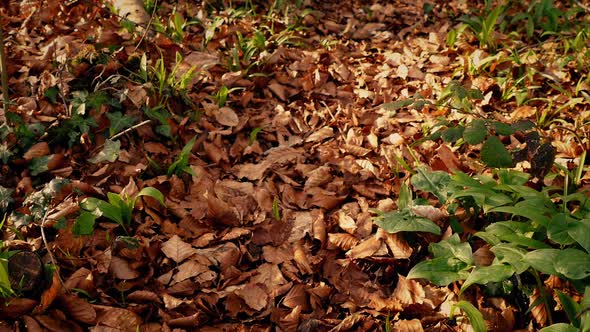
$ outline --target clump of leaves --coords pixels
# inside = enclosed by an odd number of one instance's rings
[[[125,231],[130,227],[132,220],[132,213],[140,196],[147,196],[156,199],[160,204],[165,205],[163,195],[158,189],[151,187],[145,187],[132,197],[111,192],[107,194],[107,201],[92,197],[85,198],[79,203],[82,211],[75,222],[73,230],[74,234],[79,235],[89,235],[93,233],[95,220],[100,217],[104,217],[114,222],[123,227]]]
[[[186,173],[195,176],[194,171],[190,168],[189,161],[190,154],[194,145],[196,141],[197,136],[195,136],[182,148],[181,152],[175,161],[168,167],[167,174],[168,178],[174,174],[178,176],[182,176],[182,173]]]
[[[431,172],[423,168],[411,178],[414,189],[434,194],[449,212],[461,207],[468,211],[478,211],[491,221],[483,230],[473,234],[488,243],[495,257],[490,265],[476,265],[471,244],[462,241],[458,233],[437,243],[430,243],[429,250],[433,259],[421,261],[409,271],[407,278],[423,278],[441,286],[462,280],[461,293],[474,284],[486,285],[508,281],[513,275],[531,274],[538,283],[532,287],[544,288],[538,274],[553,275],[569,281],[581,292],[588,292],[586,281],[590,276],[590,200],[584,193],[556,193],[554,188],[548,188],[538,191],[527,186],[531,175],[521,172],[503,169],[496,171],[494,176],[486,175],[471,176],[458,171],[451,175],[439,171]],[[580,312],[578,303],[572,305],[573,299],[569,306],[571,326],[577,328],[590,323],[590,317],[583,321],[575,318]],[[404,230],[425,231],[420,226],[421,220],[413,218],[406,221],[408,225]],[[381,216],[375,222],[389,232],[392,225],[403,224],[399,221],[384,224]],[[549,303],[551,294],[542,294],[542,302],[532,304]],[[388,214],[399,215],[406,207],[401,203],[401,210]],[[550,310],[551,306],[545,305],[546,310]]]

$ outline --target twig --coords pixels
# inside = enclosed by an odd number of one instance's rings
[[[151,14],[150,19],[148,22],[147,27],[145,28],[141,38],[135,48],[133,52],[137,51],[137,50],[147,35],[150,30],[149,30],[153,21],[156,11],[158,3],[158,0],[155,0],[154,5],[154,7]]]
[[[575,3],[581,8],[587,12],[590,12],[590,7],[589,7],[586,5],[585,5],[578,0],[575,0]]]
[[[148,119],[127,129],[109,138],[112,140],[117,138],[129,132],[142,126],[151,122],[152,121]]]

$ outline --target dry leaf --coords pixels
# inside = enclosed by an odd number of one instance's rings
[[[163,244],[161,249],[164,254],[169,258],[173,260],[177,263],[180,263],[190,256],[195,253],[195,249],[189,244],[181,240],[178,235],[173,235],[168,241]]]

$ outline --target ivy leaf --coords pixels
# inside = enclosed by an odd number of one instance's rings
[[[490,136],[482,146],[481,155],[482,160],[487,166],[492,167],[512,167],[513,162],[510,154],[497,136]]]
[[[465,128],[462,126],[456,126],[458,127],[453,127],[445,129],[441,134],[442,140],[449,143],[453,143],[455,142],[463,136],[463,133]]]
[[[94,230],[95,221],[97,217],[96,215],[92,213],[87,211],[83,211],[75,221],[72,231],[75,235],[91,235]]]
[[[45,155],[47,156],[37,157],[32,159],[29,165],[29,169],[31,170],[31,175],[35,176],[42,173],[47,171],[48,169],[48,165],[49,157],[51,156]]]
[[[114,141],[107,139],[104,144],[103,149],[96,155],[92,158],[89,159],[89,162],[94,163],[99,163],[105,161],[114,162],[118,158],[120,151],[120,147],[121,143],[117,140]]]
[[[115,112],[111,113],[107,113],[106,115],[110,122],[109,134],[111,137],[117,133],[123,130],[132,126],[136,123],[136,118],[130,116],[126,116],[119,112]]]
[[[485,138],[488,133],[485,125],[485,121],[481,119],[475,119],[466,126],[463,133],[463,137],[466,143],[473,145],[483,142]]]

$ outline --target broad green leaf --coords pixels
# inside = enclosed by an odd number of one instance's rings
[[[4,252],[0,254],[0,287],[7,289],[7,290],[11,290],[11,288],[8,270],[8,252]]]
[[[482,147],[481,152],[481,158],[484,163],[489,167],[495,167],[499,168],[504,167],[512,167],[513,162],[510,154],[504,145],[497,136],[490,136],[485,142]]]
[[[463,137],[466,143],[471,145],[475,145],[483,142],[488,133],[484,120],[480,119],[476,119],[467,124],[463,133]]]
[[[460,126],[456,126],[458,127],[454,127],[448,128],[442,131],[441,136],[444,142],[454,143],[455,142],[462,137],[464,131],[464,127]]]
[[[114,112],[110,113],[106,113],[107,118],[110,120],[109,135],[111,137],[116,134],[127,128],[133,126],[136,122],[136,118],[130,116],[124,115],[120,112]]]
[[[477,332],[487,332],[487,327],[484,320],[483,316],[479,310],[473,306],[470,302],[464,301],[460,301],[452,305],[451,310],[451,319],[453,319],[455,310],[457,308],[461,309],[467,316],[474,331]]]
[[[548,245],[540,241],[530,238],[535,230],[534,226],[527,222],[505,221],[503,222],[497,222],[486,227],[486,232],[491,234],[501,240],[526,247],[541,249],[550,248]],[[479,233],[476,233],[477,236]]]
[[[580,250],[575,249],[571,248],[566,248],[568,249],[561,250],[558,256],[557,261],[554,262],[555,270],[568,278],[576,280],[585,278],[590,276],[590,255]]]
[[[389,233],[395,233],[404,231],[411,232],[427,232],[436,234],[440,234],[441,232],[440,228],[435,223],[428,219],[414,215],[407,209],[399,211],[393,211],[385,213],[375,219],[375,223]]]
[[[558,323],[541,329],[539,332],[579,332],[581,331],[577,328],[571,325],[564,323]]]
[[[519,247],[515,244],[511,243],[502,243],[494,246],[489,249],[494,253],[497,260],[501,263],[505,263],[509,264],[514,268],[516,273],[520,274],[527,270],[530,265],[524,261],[524,257],[528,251]]]
[[[498,265],[483,266],[479,266],[473,269],[471,273],[464,283],[461,289],[461,293],[466,289],[473,284],[486,284],[492,282],[500,282],[507,279],[511,277],[515,272],[514,268],[509,265],[497,264]]]
[[[397,110],[410,105],[414,103],[414,99],[408,99],[406,100],[399,100],[388,103],[382,104],[381,107],[382,108],[387,111],[392,112],[396,111]]]
[[[573,221],[568,224],[568,234],[586,250],[586,252],[590,253],[590,219],[583,219],[581,220]]]
[[[569,223],[576,222],[576,220],[570,217],[564,213],[559,213],[552,216],[551,221],[547,227],[547,235],[549,239],[558,244],[565,245],[570,245],[576,242],[569,234]]]
[[[411,269],[407,276],[408,279],[414,279],[421,278],[426,279],[439,286],[446,286],[452,282],[468,278],[469,272],[465,269],[469,267],[467,264],[456,258],[448,257],[439,257],[429,260],[421,261]]]
[[[420,190],[426,192],[433,193],[439,200],[443,204],[446,200],[446,194],[444,191],[450,181],[450,176],[448,173],[441,171],[431,171],[424,167],[419,167],[416,174],[411,177],[411,183],[415,188],[416,190]]]
[[[580,305],[574,301],[571,297],[565,294],[558,290],[556,290],[559,300],[561,304],[571,323],[576,327],[580,327],[580,321],[578,316],[577,318],[577,314],[580,308]]]
[[[29,165],[29,169],[31,170],[31,175],[35,176],[47,171],[48,171],[48,165],[49,157],[51,156],[46,155],[48,156],[44,156],[33,158],[31,161]]]
[[[114,162],[119,157],[120,151],[120,147],[121,143],[117,140],[113,141],[109,139],[107,139],[104,144],[103,149],[93,157],[89,159],[89,162],[94,163],[99,163],[105,161]]]
[[[506,136],[514,134],[517,131],[511,125],[507,124],[497,121],[493,121],[492,124],[497,134]]]
[[[97,216],[91,212],[83,211],[75,221],[72,231],[74,235],[91,235],[94,230],[95,221]]]
[[[480,185],[479,187],[473,188],[469,188],[455,192],[451,197],[453,199],[464,197],[472,197],[479,207],[480,205],[486,213],[489,212],[495,208],[500,207],[507,204],[513,203],[512,198],[502,193],[497,192],[493,190]]]
[[[525,260],[534,268],[546,274],[558,275],[562,275],[573,280],[582,279],[590,275],[590,255],[582,251],[575,249],[569,248],[564,250],[554,249],[541,249],[530,252],[525,255]]]
[[[524,172],[516,171],[514,170],[500,169],[495,173],[498,175],[499,183],[505,185],[521,186],[525,188],[529,189],[537,193],[537,191],[529,187],[524,186],[530,178],[530,175]]]
[[[529,204],[526,200],[518,203],[513,206],[500,206],[492,209],[490,212],[501,212],[513,214],[513,215],[525,217],[534,222],[543,226],[547,227],[550,221],[550,219],[543,214],[543,209],[538,206]]]
[[[590,331],[590,310],[587,310],[587,308],[590,308],[590,286],[585,286],[584,296],[580,304],[580,308],[584,311],[580,311],[579,316],[580,314],[580,330],[584,332]]]
[[[164,195],[157,189],[153,187],[146,187],[139,191],[135,197],[137,198],[141,196],[148,196],[153,198],[158,201],[158,202],[164,206],[165,206],[165,202]]]
[[[431,243],[429,246],[429,251],[432,253],[434,257],[454,257],[472,266],[473,262],[472,249],[468,242],[464,242],[462,243],[460,239],[458,234],[454,234],[446,240],[443,240],[437,243]]]
[[[479,182],[479,181],[463,172],[456,170],[451,177],[452,183],[452,184],[464,187],[479,187],[483,185]]]

